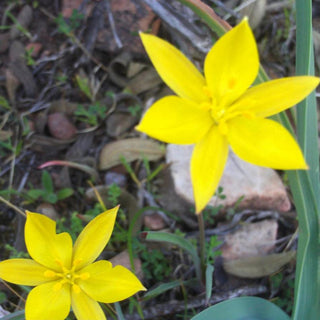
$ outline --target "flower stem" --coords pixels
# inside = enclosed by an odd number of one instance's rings
[[[200,256],[200,261],[201,267],[200,265],[201,275],[201,279],[202,283],[205,283],[205,271],[206,267],[205,262],[205,228],[203,216],[202,212],[201,212],[196,216],[198,217],[199,235]]]

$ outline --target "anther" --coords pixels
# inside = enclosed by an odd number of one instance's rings
[[[58,275],[57,274],[57,273],[51,270],[47,270],[44,272],[44,276],[48,278],[52,278]]]

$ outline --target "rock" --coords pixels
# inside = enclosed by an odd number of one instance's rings
[[[48,127],[51,135],[56,138],[62,140],[66,140],[71,139],[76,135],[77,131],[75,127],[68,119],[63,113],[53,113],[48,116]]]
[[[127,178],[125,174],[120,173],[113,171],[107,171],[107,172],[105,175],[105,184],[108,186],[114,184],[115,184],[121,188],[125,188],[127,185]]]
[[[155,213],[151,213],[153,214],[145,215],[144,218],[144,225],[149,229],[154,231],[155,230],[160,230],[165,228],[166,226],[166,224],[162,217],[159,214]]]
[[[130,262],[129,254],[127,250],[125,250],[120,253],[109,260],[112,263],[113,267],[117,265],[119,265],[123,266],[128,269],[132,271],[131,267]],[[143,274],[141,260],[138,258],[134,258],[134,262],[135,274],[141,281],[143,278]]]
[[[267,255],[269,253],[274,249],[277,234],[278,224],[276,220],[269,219],[271,220],[264,220],[260,222],[252,223],[247,223],[243,225],[240,229],[231,234],[227,234],[224,239],[224,244],[221,249],[224,261],[233,260],[250,257],[261,256]]]
[[[38,205],[35,212],[44,214],[46,216],[53,220],[57,220],[59,216],[53,205],[49,203],[42,203]]]
[[[273,170],[269,168],[261,167],[250,164],[238,158],[234,153],[230,151],[229,157],[222,177],[219,186],[223,186],[223,193],[226,197],[224,200],[213,196],[209,203],[212,207],[221,205],[226,208],[235,206],[240,197],[244,197],[237,208],[242,209],[274,210],[285,212],[289,210],[291,206],[286,190],[278,174]],[[175,192],[175,197],[181,198],[187,203],[192,204],[194,203],[192,186],[190,176],[190,162],[193,146],[187,145],[178,145],[168,144],[166,154],[166,160],[170,165],[170,173],[173,186],[166,186],[168,196],[172,197],[173,188]],[[165,201],[170,205],[176,206],[172,201]]]

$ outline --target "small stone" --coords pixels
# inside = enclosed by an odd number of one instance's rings
[[[112,184],[115,184],[122,188],[125,188],[127,184],[127,178],[125,174],[120,173],[112,171],[108,171],[105,176],[105,184],[108,186]]]
[[[155,213],[147,215],[144,216],[144,226],[151,230],[161,230],[165,228],[166,226],[166,225],[163,219],[159,214]]]
[[[240,159],[231,151],[222,177],[219,184],[223,189],[223,193],[226,197],[223,199],[213,196],[208,204],[212,206],[217,206],[221,205],[226,208],[235,206],[240,197],[244,197],[237,208],[242,209],[274,210],[282,212],[290,211],[291,205],[286,190],[278,174],[273,169],[253,165]],[[190,175],[190,160],[193,149],[192,145],[178,145],[170,144],[167,146],[166,159],[167,163],[170,163],[170,171],[173,183],[173,187],[176,194],[186,202],[192,204],[194,203],[193,192]],[[169,188],[168,193],[173,193]]]
[[[120,265],[132,271],[131,267],[129,254],[127,250],[125,250],[120,253],[109,260],[112,263],[113,267],[119,265]],[[142,264],[140,259],[138,258],[134,258],[134,262],[135,274],[139,279],[140,280],[144,279],[143,278]]]
[[[224,240],[224,244],[221,249],[224,261],[240,259],[259,256],[264,256],[271,252],[274,249],[277,235],[278,224],[276,220],[269,219],[271,220],[264,220],[260,222],[252,223],[247,223],[243,225],[240,229],[231,234],[227,234]]]
[[[76,135],[77,131],[75,127],[68,119],[63,113],[53,113],[48,116],[48,127],[51,135],[56,138],[62,140],[67,140],[71,139]]]
[[[57,220],[58,216],[58,214],[53,205],[49,203],[42,203],[37,206],[36,211],[37,213],[41,213],[53,220]]]

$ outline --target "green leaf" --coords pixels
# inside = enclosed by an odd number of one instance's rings
[[[52,204],[55,204],[58,200],[57,195],[54,193],[47,193],[49,194],[44,194],[43,197],[44,200]]]
[[[200,261],[196,248],[187,240],[181,236],[174,234],[163,232],[155,232],[152,231],[148,232],[143,232],[142,235],[147,241],[166,242],[178,246],[185,251],[190,254],[194,263],[197,275],[198,278],[201,279],[201,270]]]
[[[32,189],[27,192],[27,195],[33,199],[33,200],[37,200],[38,198],[42,197],[46,194],[45,191],[38,189]]]
[[[147,290],[149,291],[144,295],[143,300],[144,301],[154,298],[163,293],[167,291],[175,288],[181,286],[181,284],[184,282],[180,280],[176,280],[174,281],[166,283],[163,283],[159,285],[155,288],[151,290]]]
[[[51,176],[48,171],[43,171],[42,174],[42,185],[46,192],[49,193],[53,193],[54,191],[53,184]]]
[[[272,303],[264,299],[256,297],[239,297],[219,303],[213,306],[208,308],[197,315],[190,320],[290,320],[289,316],[286,314],[278,307]]]
[[[309,319],[318,319],[320,312],[320,286],[319,241],[320,199],[319,165],[317,107],[314,92],[303,101],[297,105],[297,134],[299,143],[309,167],[309,171],[294,171],[288,173],[289,182],[298,215],[299,225],[299,233],[297,259],[295,283],[295,292],[293,313],[292,320]],[[299,75],[314,75],[314,58],[312,38],[312,0],[296,0],[296,20],[297,24],[296,33],[296,73]]]
[[[62,200],[69,197],[74,193],[73,189],[69,188],[65,188],[60,190],[57,192],[57,198],[58,200]]]
[[[208,264],[206,268],[205,278],[206,292],[206,301],[208,302],[210,300],[212,293],[213,275],[214,267],[210,264]]]

